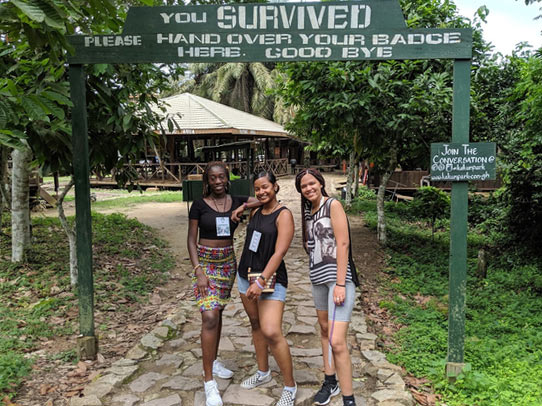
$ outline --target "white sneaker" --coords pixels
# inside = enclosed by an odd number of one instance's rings
[[[271,381],[272,377],[270,372],[269,370],[267,375],[261,375],[257,372],[242,382],[240,386],[243,388],[248,389],[252,389],[256,387]]]
[[[283,391],[281,397],[275,406],[294,406],[297,389],[297,384],[296,386],[296,390],[293,392],[283,389]]]
[[[206,406],[223,406],[223,404],[218,388],[217,384],[215,380],[204,382],[204,386],[206,398]]]
[[[229,379],[233,377],[234,373],[230,370],[225,367],[223,363],[217,360],[214,360],[212,370],[212,374],[219,377],[220,378],[225,379]]]

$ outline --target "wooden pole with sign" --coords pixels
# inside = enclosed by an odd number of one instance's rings
[[[86,92],[86,80],[83,66],[70,64],[69,71],[71,98],[73,102],[72,117],[72,141],[74,158],[73,165],[75,184],[76,228],[77,259],[78,271],[78,291],[80,336],[78,340],[78,353],[80,359],[95,359],[98,349],[98,345],[94,330],[94,298],[92,264],[92,249],[89,168]]]
[[[108,63],[160,63],[221,62],[340,61],[426,59],[454,59],[454,94],[452,140],[457,143],[469,143],[470,61],[472,55],[472,28],[408,29],[398,0],[365,0],[361,1],[333,1],[317,3],[283,3],[133,7],[129,9],[122,34],[96,35],[75,35],[67,38],[75,51],[69,58],[71,94],[74,104],[73,115],[74,174],[76,181],[77,253],[79,264],[79,291],[81,335],[94,338],[92,275],[92,263],[87,132],[83,64]],[[451,375],[461,370],[464,360],[464,341],[466,274],[467,180],[452,184],[452,222],[450,252],[450,288],[449,341],[447,373]]]
[[[449,270],[448,349],[446,372],[448,377],[456,375],[463,369],[464,363],[465,308],[466,296],[467,237],[468,189],[468,182],[453,182],[452,187],[451,205]],[[452,141],[456,143],[469,143],[470,96],[470,72],[471,64],[470,60],[456,60],[454,63]]]

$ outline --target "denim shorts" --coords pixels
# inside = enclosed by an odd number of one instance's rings
[[[259,298],[259,300],[275,300],[285,302],[287,288],[281,284],[277,282],[275,285],[275,289],[273,293],[262,293]],[[245,295],[249,287],[249,281],[238,274],[237,277],[237,281],[239,293]]]
[[[349,322],[354,305],[356,293],[356,286],[350,281],[346,281],[345,296],[345,302],[340,306],[336,306],[334,302],[333,292],[336,282],[329,282],[324,284],[312,285],[313,298],[316,309],[322,311],[328,311],[328,319],[333,319],[333,314],[335,311],[335,320]]]

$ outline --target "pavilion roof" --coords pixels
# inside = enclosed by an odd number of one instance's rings
[[[188,93],[181,94],[161,99],[167,109],[165,113],[155,106],[154,110],[165,116],[161,124],[166,133],[171,134],[194,135],[218,135],[223,134],[274,137],[289,137],[287,133],[282,126],[274,122],[222,104]],[[168,130],[167,119],[171,119],[176,123],[172,131]]]

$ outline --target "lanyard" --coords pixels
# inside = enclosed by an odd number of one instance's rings
[[[330,367],[332,367],[332,343],[331,345],[333,333],[336,315],[336,311],[337,307],[335,304],[334,307],[332,322],[329,339],[328,344],[329,344],[328,351],[328,362]]]

